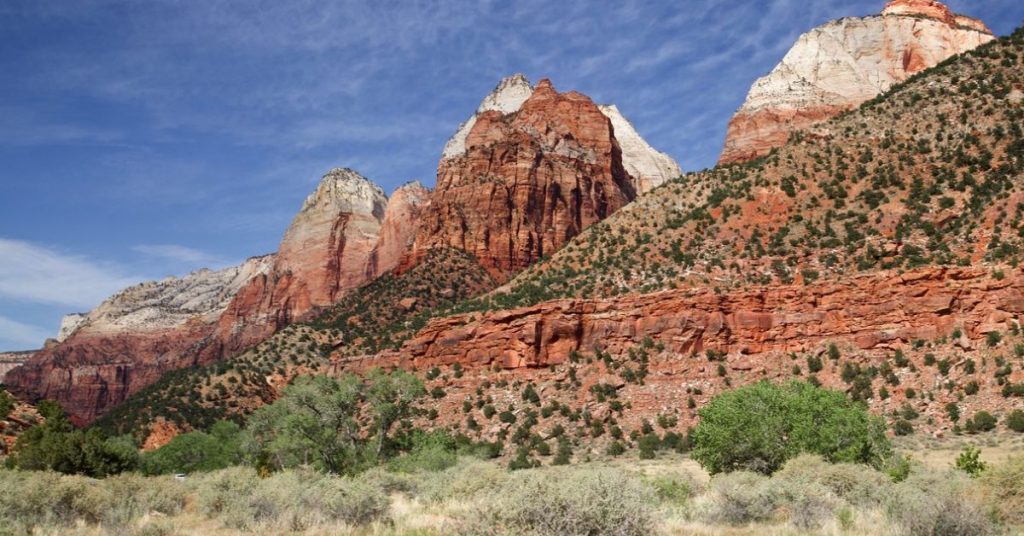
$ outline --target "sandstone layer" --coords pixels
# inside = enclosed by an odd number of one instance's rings
[[[631,201],[636,195],[632,179],[623,166],[621,149],[615,139],[611,122],[589,98],[576,92],[558,93],[548,80],[542,80],[516,112],[486,111],[477,116],[465,140],[466,153],[442,160],[439,166],[436,188],[422,221],[415,248],[420,252],[436,246],[451,246],[470,252],[499,280],[555,251],[586,227],[603,219]]]
[[[30,400],[51,399],[61,403],[75,422],[86,423],[169,371],[205,362],[212,358],[204,351],[209,347],[217,320],[238,291],[254,278],[266,273],[272,262],[272,256],[251,258],[241,265],[219,271],[201,270],[180,278],[173,277],[132,286],[113,296],[78,321],[75,329],[62,342],[39,351],[23,364],[7,373],[4,380],[14,392]]]
[[[220,354],[231,354],[256,344],[287,324],[306,318],[317,308],[329,305],[349,290],[365,284],[369,279],[367,268],[379,238],[387,202],[384,192],[369,180],[350,169],[334,169],[324,176],[315,192],[308,197],[284,236],[271,269],[252,280],[240,290],[219,321],[217,336],[223,347]]]
[[[8,372],[26,362],[34,352],[0,352],[0,384],[5,384],[5,377]]]
[[[347,292],[393,268],[412,241],[416,229],[414,222],[428,192],[415,182],[399,189],[390,208],[382,189],[352,170],[335,168],[324,176],[315,192],[308,197],[283,238],[277,254],[254,258],[239,266],[219,271],[201,270],[187,276],[143,283],[118,293],[89,313],[66,317],[61,334],[63,340],[36,353],[31,359],[5,376],[13,391],[29,400],[50,399],[60,402],[77,424],[89,422],[170,371],[211,362],[236,353],[265,339],[283,326],[307,318],[318,309],[332,304]]]
[[[388,200],[381,226],[379,238],[371,254],[366,267],[367,279],[374,279],[398,267],[405,256],[413,246],[422,212],[429,203],[430,191],[416,180],[403,185],[394,191]]]
[[[742,106],[730,122],[719,164],[747,161],[764,155],[786,143],[793,132],[809,128],[873,98],[916,73],[937,65],[951,56],[969,51],[995,38],[980,21],[953,14],[945,5],[933,0],[897,0],[890,3],[880,16],[841,19],[827,24],[803,35],[773,71],[755,82]]]
[[[615,105],[602,105],[598,108],[612,122],[615,138],[620,146],[624,166],[631,177],[634,189],[640,194],[644,193],[665,182],[681,175],[682,171],[678,164],[668,155],[653,148],[645,141]],[[533,93],[534,87],[523,74],[515,74],[502,80],[494,90],[482,101],[475,114],[462,124],[445,146],[442,156],[442,161],[465,155],[468,149],[467,140],[480,115],[489,111],[496,111],[506,115],[517,112]]]
[[[981,268],[927,268],[901,274],[882,273],[851,276],[848,282],[824,282],[737,291],[719,294],[709,289],[688,289],[604,299],[567,299],[541,303],[534,306],[477,315],[462,315],[434,320],[397,351],[381,355],[380,360],[395,360],[420,368],[458,363],[467,366],[514,368],[540,368],[567,362],[573,352],[591,353],[601,349],[620,354],[649,337],[668,351],[685,355],[702,354],[709,350],[739,356],[776,352],[806,352],[829,342],[846,342],[862,350],[887,348],[950,335],[955,327],[971,340],[980,338],[990,331],[1008,331],[1024,312],[1024,271],[1017,270],[1000,281]]]

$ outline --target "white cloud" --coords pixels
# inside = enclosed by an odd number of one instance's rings
[[[24,241],[0,238],[0,297],[27,302],[60,305],[82,310],[94,307],[111,294],[145,279],[130,274],[121,266],[111,263],[100,262],[78,255],[66,253]]]
[[[0,345],[0,349],[6,350],[11,349],[33,349],[41,347],[44,340],[55,336],[56,334],[40,327],[19,322],[0,315]]]
[[[231,261],[215,255],[185,246],[169,244],[135,245],[132,250],[147,256],[154,257],[199,267],[217,268],[235,264]]]

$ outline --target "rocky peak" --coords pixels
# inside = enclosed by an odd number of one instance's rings
[[[415,244],[418,255],[433,247],[455,247],[472,253],[495,277],[502,279],[557,249],[587,226],[601,220],[636,197],[631,178],[622,165],[622,153],[615,140],[611,122],[589,98],[576,92],[558,93],[549,81],[543,80],[513,114],[490,109],[474,116],[471,129],[461,142],[465,152],[456,158],[443,158],[439,166],[436,189],[425,212]]]
[[[954,13],[944,4],[936,0],[891,0],[882,11],[882,15],[909,16],[925,17],[943,22],[953,27],[964,27],[991,34],[991,30],[980,20]]]
[[[768,154],[772,149],[784,145],[792,132],[809,128],[857,106],[921,71],[934,66],[952,56],[975,48],[994,39],[981,22],[966,17],[954,15],[942,4],[933,0],[895,0],[886,7],[881,16],[842,19],[828,23],[801,36],[779,65],[754,83],[743,105],[730,122],[724,148],[719,163],[724,164],[750,160]]]
[[[643,194],[669,179],[682,175],[682,171],[678,164],[668,155],[653,148],[642,138],[632,125],[621,113],[615,105],[601,105],[599,107],[604,115],[609,118],[612,124],[615,138],[618,142],[622,152],[622,160],[627,172],[635,179],[635,185],[638,194]]]
[[[502,79],[492,92],[483,100],[477,110],[478,113],[494,110],[507,114],[517,111],[525,100],[529,98],[535,89],[523,74],[517,73]]]
[[[453,158],[466,153],[465,140],[475,124],[478,115],[488,111],[496,111],[507,114],[517,111],[526,100],[532,95],[534,88],[523,74],[517,73],[502,79],[496,87],[483,100],[478,107],[475,114],[462,124],[454,135],[446,144],[442,154],[443,159]]]
[[[302,214],[316,210],[336,211],[341,210],[374,214],[382,218],[386,197],[382,189],[371,181],[352,169],[346,168],[334,168],[324,174],[316,190],[307,197],[296,219],[297,221]]]
[[[88,313],[71,313],[63,316],[61,322],[56,340],[61,342],[73,334],[85,318]]]
[[[622,149],[622,160],[633,180],[634,189],[639,193],[643,193],[681,174],[679,166],[671,157],[652,148],[639,134],[614,105],[599,106],[600,111],[613,122],[614,137]],[[497,112],[501,116],[518,112],[527,100],[536,95],[535,101],[553,98],[559,94],[549,79],[541,79],[535,88],[523,74],[516,74],[503,79],[478,107],[475,114],[462,124],[446,145],[442,157],[442,161],[465,155],[467,150],[467,138],[481,115],[490,112]],[[590,99],[576,92],[569,92],[562,96]]]
[[[430,191],[418,181],[411,181],[397,188],[388,200],[378,241],[368,262],[367,275],[372,279],[398,267],[402,259],[411,249],[418,229],[421,212],[430,201]]]

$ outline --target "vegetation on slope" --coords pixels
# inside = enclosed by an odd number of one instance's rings
[[[96,421],[95,425],[110,434],[132,433],[141,439],[146,436],[152,423],[159,418],[183,430],[205,430],[222,419],[240,419],[262,405],[274,401],[287,383],[298,375],[334,371],[338,359],[348,356],[371,353],[393,346],[417,330],[438,309],[447,307],[493,288],[494,280],[467,254],[455,249],[436,249],[429,252],[419,264],[404,273],[389,273],[354,291],[310,323],[289,326],[269,339],[239,355],[207,366],[170,372]]]
[[[810,131],[795,134],[788,145],[755,162],[693,173],[661,186],[603,222],[593,226],[547,260],[534,265],[504,287],[462,309],[502,309],[560,297],[603,296],[695,285],[722,289],[839,277],[857,272],[934,265],[946,266],[1020,262],[1024,237],[1024,119],[1024,32],[1018,30],[1012,37],[1000,39],[919,74],[857,109]]]

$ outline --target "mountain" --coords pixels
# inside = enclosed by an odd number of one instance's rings
[[[1018,406],[1024,393],[1024,337],[1018,323],[1024,312],[1024,211],[1024,188],[1017,179],[1024,169],[1024,35],[1020,32],[924,71],[855,109],[793,139],[768,158],[688,175],[669,181],[581,232],[558,251],[528,267],[495,291],[479,270],[472,291],[456,295],[459,270],[481,269],[472,257],[439,250],[407,272],[386,276],[348,295],[337,308],[304,325],[290,327],[249,352],[211,366],[168,376],[100,421],[113,432],[133,432],[143,437],[161,421],[181,430],[205,426],[219,418],[244,414],[271,400],[294,374],[398,367],[423,376],[432,395],[419,425],[456,429],[477,439],[519,441],[518,422],[533,421],[541,432],[560,425],[581,441],[602,442],[617,428],[627,435],[657,421],[667,431],[682,432],[697,421],[697,409],[718,392],[755,381],[801,379],[843,390],[893,421],[915,412],[914,428],[939,434],[955,427],[948,406],[967,416],[984,409],[1000,416]],[[507,409],[518,419],[515,425],[495,414]]]
[[[305,318],[315,309],[332,304],[345,293],[366,283],[371,277],[368,271],[380,234],[388,200],[381,188],[351,169],[333,169],[323,176],[317,189],[305,201],[286,232],[280,244],[272,268],[242,288],[219,320],[217,334],[227,356],[261,341],[288,324]]]
[[[995,38],[982,22],[952,12],[943,4],[934,0],[892,0],[878,16],[839,19],[804,34],[771,73],[755,82],[742,106],[730,122],[720,164],[748,161],[783,145],[794,131],[803,130],[853,108],[885,91],[916,73],[936,65],[949,57],[966,52]]]
[[[79,423],[87,422],[139,389],[157,379],[166,371],[209,361],[210,357],[205,352],[215,331],[217,321],[237,292],[251,280],[265,273],[272,264],[272,256],[251,258],[240,266],[217,271],[201,270],[180,278],[173,277],[144,283],[128,288],[109,298],[94,310],[75,320],[73,329],[64,324],[64,340],[39,351],[20,366],[7,372],[4,381],[13,392],[33,400],[44,398],[59,401]]]
[[[478,113],[451,138],[438,169],[438,187],[433,193],[415,181],[402,186],[387,198],[381,188],[352,169],[333,169],[323,176],[316,190],[307,198],[285,234],[276,253],[221,272],[201,271],[183,278],[147,283],[121,292],[90,313],[65,317],[58,342],[35,354],[26,364],[7,375],[13,391],[28,399],[50,398],[61,402],[77,423],[88,423],[170,371],[212,363],[254,347],[290,324],[314,320],[354,291],[396,270],[404,273],[430,260],[417,274],[432,272],[439,256],[452,259],[451,247],[473,255],[451,265],[468,278],[482,265],[491,272],[479,284],[449,285],[450,296],[415,298],[417,305],[402,308],[404,313],[492,289],[496,283],[491,277],[503,280],[555,250],[588,226],[608,216],[636,197],[635,185],[659,183],[678,174],[678,166],[645,143],[614,106],[601,108],[580,93],[559,94],[546,80],[534,88],[520,75],[505,79],[481,104]],[[628,172],[622,161],[628,156],[632,164]]]
[[[559,93],[544,79],[515,112],[507,114],[495,109],[477,114],[464,141],[465,153],[441,159],[436,188],[422,219],[414,248],[419,252],[440,246],[454,247],[470,252],[500,280],[528,266],[545,255],[555,251],[586,227],[603,219],[632,200],[636,194],[632,181],[622,164],[621,150],[616,142],[611,122],[589,98],[576,92]]]
[[[599,105],[597,109],[611,121],[614,131],[614,136],[620,147],[622,163],[630,177],[635,191],[642,194],[659,185],[682,174],[681,168],[670,156],[656,150],[645,141],[615,105]],[[488,96],[484,98],[474,115],[464,122],[446,144],[442,154],[442,162],[464,155],[467,151],[467,139],[481,114],[490,111],[496,111],[505,116],[517,112],[534,93],[535,88],[523,74],[515,74],[503,79]]]
[[[291,322],[306,318],[316,309],[330,306],[348,291],[361,286],[397,262],[393,249],[412,242],[406,231],[393,230],[423,197],[413,184],[396,192],[396,203],[390,212],[392,230],[381,234],[388,221],[388,199],[380,188],[351,169],[335,169],[325,174],[317,188],[305,201],[284,236],[276,254],[252,258],[241,265],[219,271],[201,270],[183,277],[143,283],[120,292],[89,313],[67,317],[62,327],[63,340],[34,354],[27,362],[7,373],[5,380],[13,392],[29,400],[50,399],[60,402],[76,423],[87,423],[161,377],[166,372],[213,362],[256,344]]]

